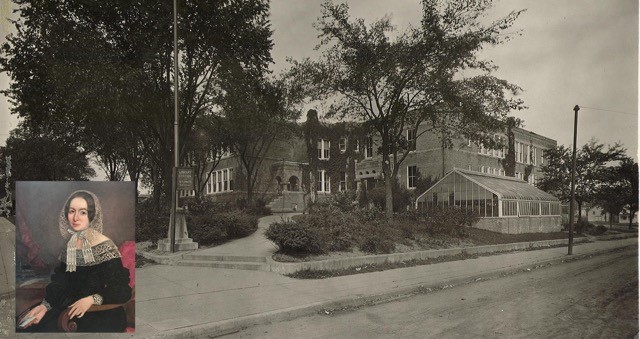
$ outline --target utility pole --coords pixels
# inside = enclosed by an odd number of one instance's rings
[[[179,73],[178,72],[178,46],[177,31],[178,27],[177,18],[177,0],[173,0],[173,14],[174,62],[174,164],[172,172],[172,201],[170,227],[170,243],[171,252],[175,253],[175,240],[176,218],[176,213],[178,201],[177,194],[177,169],[179,165],[179,157],[178,150],[179,142],[178,138],[179,134],[179,126],[178,113],[179,105],[178,82]]]
[[[577,132],[578,112],[580,108],[577,104],[573,109],[575,113],[574,124],[573,149],[572,161],[571,184],[571,192],[569,214],[569,234],[568,251],[568,255],[572,255],[573,239],[574,206],[575,184],[576,160],[576,154]]]

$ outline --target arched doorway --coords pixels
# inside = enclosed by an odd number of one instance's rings
[[[289,190],[292,191],[299,191],[299,181],[298,177],[294,176],[291,176],[289,179]]]

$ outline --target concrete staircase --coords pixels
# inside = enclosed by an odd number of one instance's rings
[[[267,205],[273,213],[279,213],[299,211],[303,211],[305,206],[304,205],[304,192],[291,192],[285,191],[282,195],[278,196]]]
[[[232,269],[253,270],[258,270],[269,271],[270,267],[266,262],[266,257],[252,256],[220,255],[196,254],[189,254],[184,256],[181,260],[175,262],[176,265],[185,266],[207,267]]]

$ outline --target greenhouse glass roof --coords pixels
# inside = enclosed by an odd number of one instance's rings
[[[486,189],[496,194],[503,199],[531,200],[546,201],[559,201],[559,199],[552,195],[539,189],[536,187],[524,181],[510,177],[498,176],[471,171],[455,169],[447,175],[451,175],[454,171],[467,179],[472,181],[482,186]]]

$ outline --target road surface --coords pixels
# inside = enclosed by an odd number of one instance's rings
[[[638,333],[638,250],[633,248],[568,262],[541,267],[511,275],[416,295],[392,302],[356,309],[326,312],[316,315],[268,325],[255,326],[236,333],[228,334],[225,338],[468,338],[496,337],[523,338],[631,338]]]

